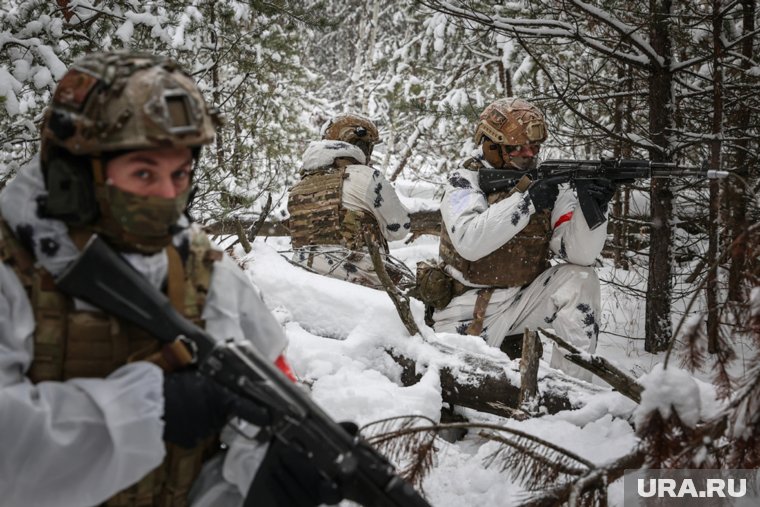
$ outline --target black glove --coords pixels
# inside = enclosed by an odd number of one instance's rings
[[[537,213],[547,209],[550,210],[552,209],[556,200],[559,191],[557,183],[550,182],[545,180],[537,180],[528,189],[529,194]]]
[[[244,507],[255,507],[259,505],[273,505],[285,507],[314,507],[322,504],[333,505],[344,499],[344,492],[341,485],[323,476],[317,469],[313,461],[298,447],[297,440],[289,444],[285,444],[277,438],[273,438],[246,496]],[[353,437],[359,431],[354,423],[339,423]]]
[[[591,181],[587,188],[589,196],[595,201],[602,212],[605,212],[609,203],[614,195],[616,190],[616,185],[612,180],[605,178],[599,178]]]
[[[219,432],[233,415],[239,416],[247,421],[260,426],[268,425],[269,415],[266,409],[239,396],[194,370],[185,370],[173,373],[169,373],[164,376],[164,440],[185,448],[191,448],[197,445],[199,441]]]

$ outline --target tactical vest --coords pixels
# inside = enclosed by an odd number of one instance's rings
[[[77,377],[105,377],[122,365],[137,360],[148,360],[162,364],[159,344],[151,335],[127,322],[100,312],[76,310],[72,299],[57,290],[52,275],[34,261],[33,257],[14,236],[0,216],[0,260],[13,269],[27,292],[35,316],[34,347],[33,361],[27,374],[33,382],[50,381],[62,381]],[[190,450],[167,443],[167,452],[164,462],[137,483],[103,503],[102,507],[183,507],[187,505],[187,495],[204,461],[213,450],[215,442],[209,442]],[[213,249],[206,235],[202,232],[192,234],[187,254],[183,258],[174,247],[169,247],[168,295],[174,307],[198,325],[203,325],[201,316],[213,268],[213,262],[221,258],[222,252]]]
[[[462,273],[465,279],[474,284],[500,288],[523,286],[530,283],[549,267],[551,229],[551,214],[549,210],[539,213],[533,213],[527,226],[506,243],[493,252],[475,261],[470,261],[462,257],[455,249],[450,239],[446,226],[442,222],[440,241],[440,256],[444,263],[453,267]],[[525,192],[530,184],[530,179],[524,176],[511,191],[500,191],[487,195],[489,205],[495,204],[517,192]],[[467,168],[473,167],[478,169],[483,166],[471,159]]]
[[[346,166],[358,164],[353,158],[337,158],[333,164],[302,175],[302,180],[290,190],[288,208],[290,213],[289,226],[294,249],[312,245],[339,245],[354,251],[362,250],[365,246],[364,232],[369,233],[371,240],[378,245],[383,253],[388,253],[387,243],[374,216],[371,212],[345,209],[342,204],[342,196],[343,180],[347,177]]]

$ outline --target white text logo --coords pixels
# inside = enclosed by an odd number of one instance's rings
[[[698,490],[692,479],[683,479],[679,486],[679,481],[665,478],[655,479],[643,479],[639,478],[637,488],[639,496],[646,498],[653,497],[662,497],[681,498],[690,497],[694,498],[737,497],[743,497],[746,493],[746,479],[705,479],[705,489]]]

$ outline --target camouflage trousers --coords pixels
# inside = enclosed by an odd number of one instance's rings
[[[293,252],[292,261],[316,273],[379,290],[384,290],[382,283],[376,273],[369,253],[360,251],[354,251],[335,245],[321,245],[304,247]],[[398,286],[405,287],[414,284],[414,278],[409,269],[402,263],[389,255],[383,254],[383,264],[391,279]]]
[[[480,335],[490,346],[499,347],[506,336],[523,332],[524,328],[534,329],[538,327],[554,329],[556,333],[582,351],[595,353],[598,334],[598,321],[601,311],[599,280],[593,268],[569,264],[561,264],[548,269],[528,286],[494,290],[486,308]],[[478,289],[474,289],[454,298],[447,307],[433,314],[435,331],[466,334],[468,327],[473,320]],[[560,350],[554,345],[550,365],[582,380],[591,381],[591,373],[566,360]]]

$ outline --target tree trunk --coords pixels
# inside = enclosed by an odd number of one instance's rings
[[[665,179],[651,179],[651,226],[647,300],[646,305],[645,350],[653,353],[667,349],[672,337],[671,309],[672,303],[672,287],[673,233],[671,221],[673,204],[673,197],[669,181]],[[671,22],[671,0],[650,0],[650,42],[656,53],[662,57],[662,64],[652,61],[649,80],[649,129],[652,142],[656,146],[649,150],[651,160],[661,162],[670,162],[672,157],[668,136],[673,124],[673,98],[672,83],[670,26]]]
[[[537,376],[541,349],[540,342],[537,333],[526,328],[523,336],[522,353],[520,360],[520,368],[521,382],[519,398],[520,407],[530,413],[537,413],[537,401],[538,389]]]
[[[746,215],[749,202],[752,197],[749,193],[749,189],[744,187],[743,182],[749,180],[751,176],[749,165],[756,163],[749,155],[750,108],[740,103],[735,109],[735,124],[740,137],[735,142],[736,147],[732,161],[737,169],[736,174],[742,179],[730,178],[725,182],[726,200],[729,211],[730,222],[727,226],[731,232],[732,240],[740,235],[748,226]],[[741,75],[738,80],[740,85],[748,89],[752,81],[749,71],[752,65],[755,22],[756,0],[742,0],[743,22],[742,32],[744,37],[742,45]],[[746,261],[746,245],[740,244],[730,252],[731,262],[729,271],[728,300],[740,303],[744,298],[741,283],[744,276]]]
[[[212,102],[215,106],[221,104],[219,65],[220,56],[223,50],[221,46],[221,38],[218,33],[221,29],[216,18],[216,8],[214,3],[210,3],[210,23],[213,27],[212,33],[214,48],[212,55],[214,62],[211,70],[213,90],[212,93]],[[217,167],[220,170],[224,168],[225,150],[222,125],[216,126],[216,135],[215,139],[216,147],[215,153],[216,157]]]
[[[399,160],[393,169],[389,178],[391,182],[395,181],[396,179],[406,166],[412,154],[415,147],[427,128],[422,126],[424,119],[418,121],[413,132],[409,138],[408,138],[402,153],[399,156]]]
[[[612,204],[612,209],[610,215],[612,225],[613,241],[612,239],[614,264],[617,269],[623,268],[627,269],[628,265],[627,260],[624,256],[628,244],[626,230],[623,219],[623,190],[619,188],[614,197]],[[613,119],[614,127],[614,131],[621,136],[626,128],[624,124],[625,111],[630,108],[630,100],[620,95],[615,98],[615,106]],[[625,65],[620,65],[617,72],[617,77],[619,82],[624,81],[628,83],[628,87],[630,87],[631,80],[626,78],[629,72]],[[615,144],[613,155],[616,158],[622,158],[627,150],[622,141],[620,141]]]
[[[503,90],[504,90],[504,96],[509,97],[513,97],[513,88],[512,84],[511,73],[509,69],[504,66],[503,60],[500,59],[497,66],[499,75],[499,80]]]
[[[720,220],[720,186],[717,180],[711,180],[709,190],[710,194],[708,230],[708,241],[707,264],[709,268],[707,274],[706,289],[707,311],[707,329],[708,351],[713,354],[718,352],[718,333],[719,329],[717,261],[719,242]],[[723,65],[722,28],[723,18],[721,14],[722,0],[713,0],[713,17],[712,21],[713,35],[713,101],[712,132],[714,139],[711,144],[711,152],[710,163],[713,168],[721,167],[721,153],[722,143],[720,138],[723,128]]]

